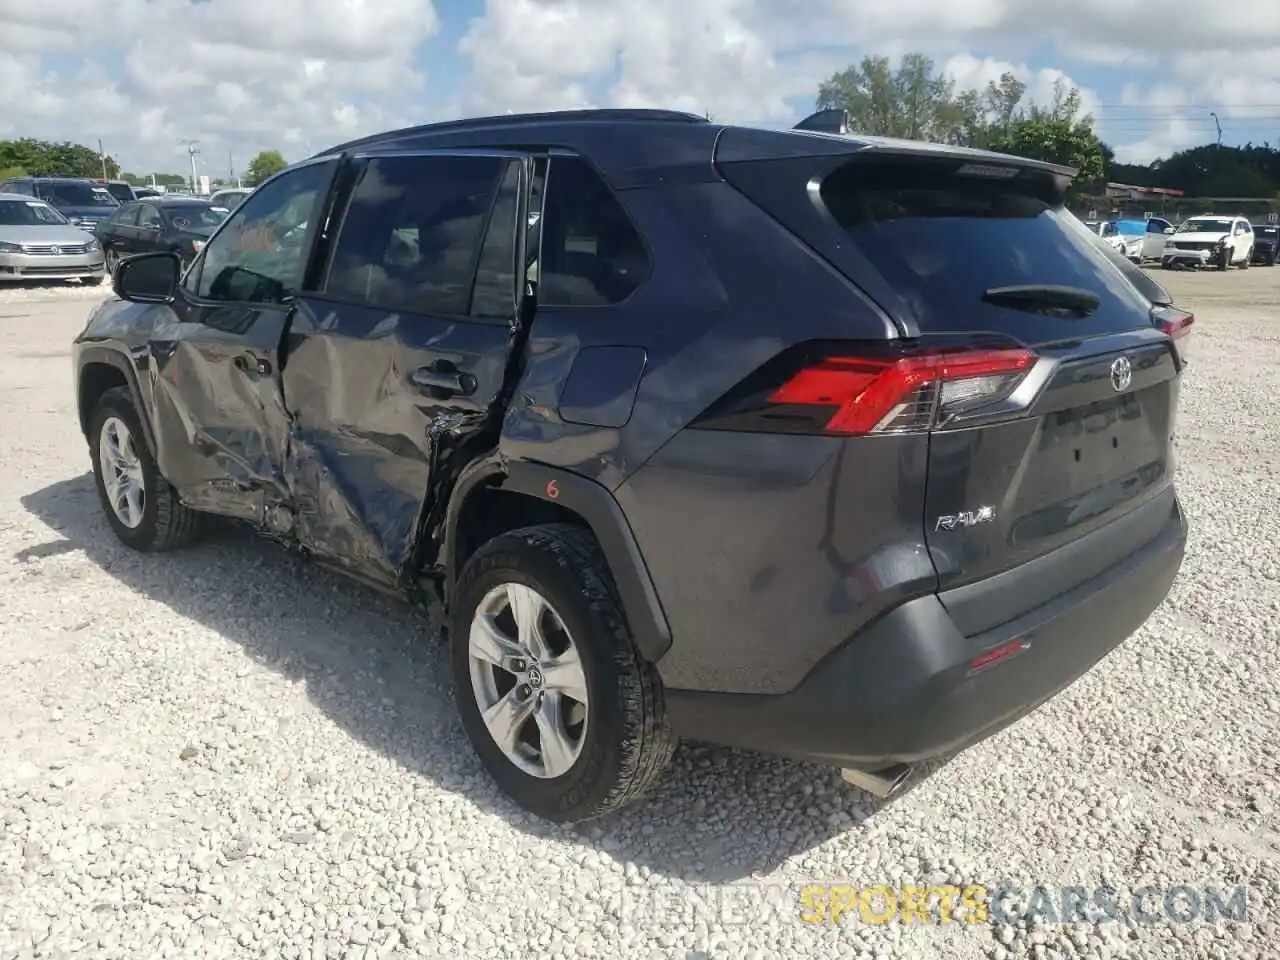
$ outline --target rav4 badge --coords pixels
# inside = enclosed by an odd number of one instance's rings
[[[969,528],[981,524],[993,522],[995,518],[994,507],[984,506],[974,511],[965,511],[952,515],[942,515],[937,518],[935,525],[935,531],[944,530],[950,531],[960,528]]]

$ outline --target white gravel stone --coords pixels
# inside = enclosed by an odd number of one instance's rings
[[[1170,599],[1128,644],[1035,715],[951,762],[887,806],[843,786],[833,771],[687,744],[652,802],[605,822],[564,830],[517,814],[481,773],[456,722],[443,664],[422,616],[231,531],[182,554],[142,558],[117,545],[100,516],[73,412],[68,345],[99,292],[69,286],[0,292],[0,437],[9,451],[0,480],[0,691],[0,957],[327,959],[405,957],[723,958],[762,957],[1053,958],[1276,957],[1280,786],[1280,524],[1273,506],[1280,483],[1280,269],[1160,277],[1198,317],[1179,428],[1180,485],[1193,525],[1191,551]],[[1141,886],[1251,885],[1251,924],[959,922],[935,926],[861,923],[854,908],[839,925],[802,923],[798,891],[808,884],[887,885],[1005,883],[1023,888],[1112,885],[1125,897]]]

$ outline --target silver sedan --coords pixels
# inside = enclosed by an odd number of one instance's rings
[[[71,225],[66,218],[47,203],[25,195],[0,193],[0,282],[22,280],[80,280],[89,285],[101,284],[106,276],[103,251],[97,239],[81,228]]]

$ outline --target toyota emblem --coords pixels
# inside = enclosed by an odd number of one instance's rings
[[[1112,364],[1110,370],[1110,382],[1115,391],[1122,392],[1130,386],[1132,375],[1131,365],[1129,359],[1123,356],[1116,359]]]

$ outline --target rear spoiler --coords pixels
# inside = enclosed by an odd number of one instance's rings
[[[1075,168],[1037,159],[1004,154],[987,150],[921,141],[865,135],[851,132],[849,111],[841,108],[832,108],[813,113],[795,125],[793,130],[849,137],[861,142],[863,151],[883,155],[952,158],[962,161],[967,160],[974,175],[997,174],[1001,168],[1008,172],[1013,167],[1028,173],[1036,173],[1050,177],[1057,192],[1064,193],[1079,171]]]
[[[841,135],[849,135],[849,116],[848,111],[840,108],[832,108],[813,113],[796,124],[792,129]]]

